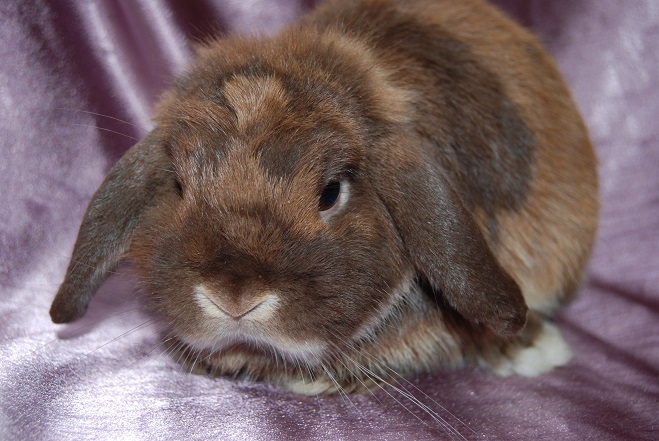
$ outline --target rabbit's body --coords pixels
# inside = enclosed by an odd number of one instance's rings
[[[188,363],[203,371],[273,381],[303,393],[364,389],[394,375],[474,362],[502,373],[538,374],[566,362],[570,355],[557,330],[542,319],[568,298],[578,284],[594,238],[598,212],[596,162],[584,125],[557,71],[533,37],[481,1],[342,1],[330,2],[273,39],[219,39],[200,50],[198,62],[163,99],[158,108],[156,129],[120,161],[94,198],[84,221],[71,267],[50,312],[56,322],[69,321],[82,314],[99,280],[125,254],[135,262],[154,311],[166,321]],[[93,270],[73,265],[80,260],[91,262]]]

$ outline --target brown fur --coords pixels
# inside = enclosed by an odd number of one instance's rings
[[[125,254],[135,262],[152,307],[178,338],[176,347],[188,362],[204,371],[283,383],[296,390],[313,379],[306,393],[362,389],[390,378],[392,369],[402,373],[473,363],[496,368],[542,338],[544,330],[542,316],[563,302],[577,286],[594,238],[598,214],[596,160],[582,121],[555,67],[532,36],[480,0],[350,1],[330,1],[297,24],[270,40],[235,38],[215,41],[200,49],[198,61],[163,98],[157,109],[157,129],[120,161],[89,205],[66,279],[54,301],[50,314],[55,322],[68,322],[82,315],[98,283]],[[319,216],[319,196],[331,181],[349,185],[349,200],[329,217]],[[308,367],[306,374],[279,363],[282,358]]]

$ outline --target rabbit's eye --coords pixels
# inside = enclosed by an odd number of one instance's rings
[[[327,220],[343,207],[348,200],[350,187],[348,179],[343,179],[339,181],[333,181],[326,185],[319,197],[319,211],[322,220]]]
[[[178,180],[175,180],[175,189],[179,197],[182,197],[183,195],[183,188],[181,184]]]
[[[325,187],[320,196],[319,205],[319,211],[326,211],[330,209],[335,206],[340,197],[341,191],[341,183],[337,181],[330,183]]]

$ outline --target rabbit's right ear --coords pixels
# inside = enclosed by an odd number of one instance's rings
[[[437,147],[423,144],[422,140],[414,138],[402,138],[393,142],[388,154],[383,151],[375,161],[378,165],[373,168],[373,174],[379,196],[389,212],[418,274],[424,277],[446,300],[455,310],[472,323],[483,324],[500,336],[516,335],[525,326],[528,309],[519,287],[515,281],[499,264],[486,242],[476,223],[431,154]]]
[[[56,323],[67,323],[82,317],[97,287],[117,265],[130,245],[133,234],[144,212],[153,205],[156,198],[171,177],[169,158],[160,142],[158,134],[155,129],[125,154],[112,169],[93,197],[84,216],[65,279],[54,298],[50,311],[51,320]]]

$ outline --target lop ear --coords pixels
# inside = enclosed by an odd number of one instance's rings
[[[395,155],[381,158],[376,179],[379,196],[389,211],[399,231],[407,251],[419,274],[425,277],[434,288],[440,288],[446,301],[470,322],[483,324],[500,336],[513,335],[520,331],[526,323],[527,307],[518,285],[501,267],[494,256],[470,213],[466,209],[458,196],[438,167],[431,159],[420,153],[418,160],[410,161]]]
[[[154,130],[125,154],[112,169],[93,197],[84,216],[66,275],[51,305],[50,314],[52,321],[56,323],[66,323],[75,320],[83,315],[97,287],[117,265],[129,247],[133,233],[140,222],[142,215],[154,202],[167,180],[171,178],[167,156],[160,144],[157,132]]]

